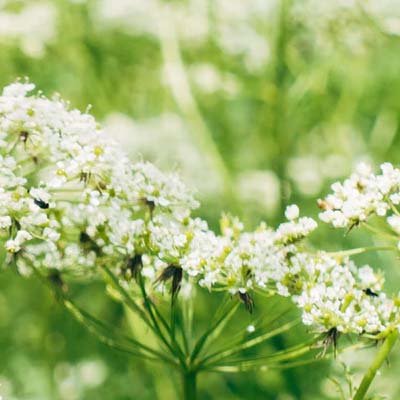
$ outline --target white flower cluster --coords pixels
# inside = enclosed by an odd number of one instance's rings
[[[129,280],[140,272],[149,285],[157,281],[172,288],[173,296],[183,284],[197,283],[209,289],[227,290],[241,300],[250,311],[253,307],[252,291],[261,290],[272,295],[290,296],[303,312],[303,322],[321,331],[333,329],[344,332],[377,333],[399,324],[397,302],[387,298],[382,292],[383,279],[367,266],[358,270],[350,260],[339,261],[325,253],[313,253],[299,248],[299,242],[318,226],[311,218],[301,217],[297,205],[289,206],[285,213],[287,220],[275,230],[262,224],[253,232],[245,232],[239,220],[226,216],[222,218],[220,236],[208,229],[206,222],[191,216],[191,212],[198,204],[176,175],[162,173],[150,163],[140,162],[133,165],[116,144],[99,128],[92,116],[68,109],[68,104],[60,100],[27,95],[35,86],[29,83],[15,83],[5,88],[0,99],[0,234],[10,258],[22,273],[29,273],[34,268],[48,270],[49,274],[71,273],[81,275],[96,273],[98,266],[109,265],[129,289],[136,288]],[[396,170],[384,167],[385,179],[379,179],[381,191],[389,176],[397,176]],[[370,175],[364,173],[362,182],[347,185],[367,187]],[[381,203],[372,203],[378,208],[386,204],[381,198]],[[364,213],[372,212],[369,205]]]
[[[374,273],[368,265],[357,269],[354,263],[346,259],[339,263],[333,258],[323,253],[318,256],[299,253],[291,258],[292,268],[292,273],[301,283],[300,294],[293,297],[296,304],[303,309],[303,323],[307,325],[317,325],[324,330],[334,327],[340,332],[376,333],[385,331],[390,324],[397,325],[398,321],[399,304],[382,293],[383,277]]]
[[[240,224],[235,220],[223,219],[223,236],[218,236],[209,231],[197,232],[190,245],[188,254],[181,260],[181,266],[191,276],[201,276],[199,284],[212,289],[213,285],[225,287],[232,293],[238,293],[244,303],[251,301],[247,294],[257,290],[292,298],[293,302],[303,310],[303,324],[312,325],[321,332],[326,332],[334,327],[339,332],[369,333],[374,334],[385,331],[389,326],[397,326],[400,322],[398,318],[399,302],[389,298],[382,292],[383,278],[380,274],[375,274],[368,265],[358,269],[349,259],[340,260],[324,252],[313,253],[302,251],[295,243],[317,226],[310,218],[298,218],[295,207],[291,206],[286,210],[289,216],[295,216],[295,220],[281,224],[276,231],[262,225],[254,232],[242,232]]]
[[[321,220],[325,222],[330,223],[335,227],[342,228],[346,227],[350,228],[361,222],[365,222],[370,215],[377,215],[383,217],[391,210],[397,211],[395,207],[400,204],[400,169],[394,168],[392,164],[388,163],[381,164],[381,174],[374,174],[368,165],[361,163],[353,174],[347,179],[343,183],[337,182],[332,185],[333,193],[328,195],[325,200],[319,200],[319,206],[324,210],[320,215]],[[395,230],[399,230],[399,219],[397,215],[393,215],[388,217],[387,221]]]
[[[61,269],[72,264],[94,266],[96,257],[118,255],[125,258],[139,250],[146,243],[157,248],[160,229],[167,224],[174,226],[188,217],[190,209],[197,205],[192,196],[175,175],[163,175],[153,165],[146,163],[132,164],[114,143],[100,130],[92,116],[68,109],[68,105],[58,99],[50,100],[40,96],[26,96],[35,86],[28,83],[16,83],[5,88],[0,99],[0,228],[6,240],[5,246],[9,253],[21,255],[19,264],[25,272],[23,259],[54,269]],[[151,222],[146,214],[151,214],[155,208]]]

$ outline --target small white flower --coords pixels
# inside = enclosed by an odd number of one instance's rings
[[[8,240],[5,245],[6,250],[11,253],[17,253],[21,248],[19,244],[16,240]]]
[[[43,236],[51,241],[55,242],[60,238],[60,234],[54,230],[46,227],[43,232]]]
[[[285,214],[286,218],[291,221],[297,219],[299,216],[299,209],[297,205],[293,204],[286,207]]]
[[[29,192],[33,199],[40,200],[46,203],[49,203],[51,197],[50,194],[43,189],[41,188],[31,188]]]
[[[15,241],[19,244],[23,244],[24,242],[32,239],[32,235],[28,232],[24,230],[19,230],[16,235]]]
[[[5,229],[9,228],[12,224],[11,218],[8,216],[0,216],[0,229]]]

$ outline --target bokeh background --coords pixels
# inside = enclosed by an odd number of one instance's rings
[[[250,230],[262,219],[273,226],[281,221],[285,204],[298,203],[305,214],[317,217],[316,199],[324,195],[333,181],[348,175],[357,161],[398,163],[400,158],[400,3],[394,0],[61,0],[0,0],[0,86],[28,76],[47,96],[57,92],[83,111],[88,106],[109,133],[123,144],[133,159],[151,160],[164,170],[178,170],[189,186],[197,190],[203,206],[196,212],[218,230],[218,218],[223,210],[238,215]],[[22,279],[4,268],[0,275],[0,394],[6,400],[82,400],[175,399],[179,397],[177,377],[167,371],[114,352],[101,344],[67,314],[41,284],[33,279]],[[340,399],[332,377],[344,384],[341,360],[348,361],[355,376],[368,366],[373,350],[353,353],[337,360],[284,371],[266,371],[237,375],[206,375],[200,378],[200,399]],[[109,321],[126,330],[125,314],[121,306],[104,297],[103,286],[95,283],[76,288],[77,296]],[[372,243],[373,239],[361,232],[343,233],[323,226],[312,238],[314,245],[326,249],[348,248]],[[399,259],[386,254],[370,254],[358,259],[386,272],[388,291],[397,292],[400,282]],[[385,368],[374,387],[375,392],[400,399],[400,383],[396,377],[400,370],[398,351],[392,355],[390,368]],[[206,324],[215,301],[204,292],[198,306],[198,324]],[[268,344],[269,349],[278,349],[307,336],[307,332],[296,330]],[[283,304],[260,301],[257,313],[272,312]],[[229,330],[241,329],[251,318],[242,312]]]

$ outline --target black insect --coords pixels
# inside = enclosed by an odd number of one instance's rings
[[[250,314],[253,312],[254,308],[255,307],[253,298],[251,297],[249,293],[245,292],[244,293],[240,292],[239,293],[239,298],[244,305],[246,309]]]
[[[47,209],[49,208],[49,204],[44,201],[40,199],[34,199],[34,203],[39,207],[42,209]]]
[[[379,297],[379,295],[377,293],[373,291],[369,288],[365,289],[362,291],[367,295],[373,297]]]
[[[156,206],[154,201],[146,199],[144,199],[144,202],[145,204],[148,208],[150,212],[150,215],[152,218],[154,210]]]
[[[82,231],[80,234],[79,240],[82,244],[86,243],[90,243],[92,240],[89,235],[85,232]]]

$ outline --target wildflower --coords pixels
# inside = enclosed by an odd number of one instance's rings
[[[31,240],[33,238],[32,237],[27,231],[23,230],[19,230],[16,235],[15,239],[9,240],[6,243],[6,250],[11,253],[16,253],[21,250],[21,246],[27,241]]]
[[[382,217],[386,215],[391,208],[393,204],[397,204],[400,191],[400,170],[394,167],[389,163],[385,163],[381,165],[381,174],[373,174],[370,167],[364,164],[360,164],[352,175],[342,183],[336,182],[332,186],[333,193],[328,195],[324,201],[324,210],[320,215],[320,219],[326,223],[330,223],[335,227],[342,228],[346,227],[351,228],[359,223],[367,220],[367,218],[374,214]],[[390,217],[389,224],[396,224],[396,220]]]
[[[10,216],[1,216],[0,219],[0,229],[6,229],[10,227],[12,223]]]
[[[21,273],[28,275],[33,268],[40,269],[64,290],[62,275],[65,271],[82,276],[100,276],[96,266],[105,263],[110,266],[128,289],[132,278],[161,283],[148,290],[159,290],[167,286],[175,299],[182,287],[188,296],[191,286],[197,284],[211,291],[216,287],[227,291],[241,301],[250,313],[254,308],[254,290],[264,290],[268,293],[288,297],[301,309],[303,323],[336,339],[340,333],[374,334],[400,325],[398,304],[383,292],[383,276],[368,266],[358,267],[348,258],[340,260],[322,251],[305,250],[300,244],[318,225],[312,218],[301,216],[297,205],[288,206],[285,213],[287,220],[274,229],[262,223],[253,231],[246,231],[242,222],[237,218],[224,215],[221,219],[221,235],[211,231],[205,221],[190,215],[198,203],[176,174],[165,174],[148,162],[132,163],[119,147],[99,127],[91,116],[69,108],[62,100],[28,95],[34,86],[29,83],[16,83],[4,89],[0,99],[0,204],[1,208],[0,227],[5,238],[5,246]],[[365,221],[371,214],[386,215],[400,194],[400,171],[388,164],[383,164],[381,175],[375,175],[363,164],[346,182],[332,185],[333,193],[323,200],[321,219],[342,227]],[[393,214],[388,216],[388,222],[396,232],[399,228],[398,216]],[[27,164],[37,183],[32,188],[24,171]]]

